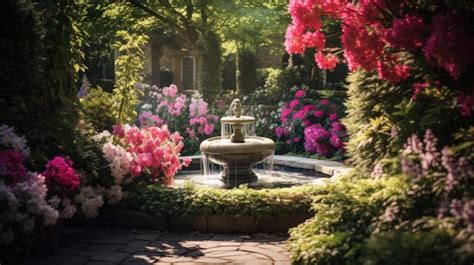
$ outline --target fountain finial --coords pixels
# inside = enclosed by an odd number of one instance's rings
[[[240,118],[240,117],[242,113],[242,106],[240,100],[241,99],[234,99],[231,104],[233,107],[232,106],[232,111],[235,117]]]

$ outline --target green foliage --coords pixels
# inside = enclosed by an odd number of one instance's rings
[[[103,89],[99,87],[94,89],[89,90],[87,96],[80,99],[81,105],[81,112],[80,110],[81,119],[88,124],[90,124],[95,132],[101,132],[104,130],[111,130],[116,121],[116,117],[114,116],[113,107],[114,102],[112,94],[102,90]]]
[[[95,141],[86,135],[81,135],[75,139],[77,144],[75,150],[70,150],[69,156],[74,162],[74,166],[81,174],[81,184],[84,186],[90,186],[95,187],[99,186],[104,187],[109,187],[115,184],[114,179],[111,175],[111,170],[109,164],[105,159],[102,150],[103,143]]]
[[[256,70],[257,65],[255,52],[251,49],[243,47],[238,49],[237,58],[237,90],[240,95],[249,95],[254,92],[256,88],[257,76],[257,68]]]
[[[315,197],[315,204],[312,206],[316,216],[290,231],[289,249],[292,254],[293,262],[299,264],[357,264],[357,259],[361,255],[359,246],[370,233],[370,228],[371,222],[376,216],[380,215],[380,209],[385,199],[390,195],[396,195],[392,193],[381,196],[384,185],[375,181],[369,180],[362,180],[357,182],[349,178],[331,184],[326,187],[327,192]]]
[[[392,157],[397,155],[406,139],[412,134],[422,135],[430,127],[435,135],[441,136],[439,143],[445,145],[452,143],[452,135],[461,127],[465,126],[466,121],[459,118],[458,111],[453,106],[453,97],[449,95],[449,90],[445,88],[437,88],[427,89],[426,93],[418,96],[415,102],[412,98],[413,88],[403,83],[396,85],[378,79],[377,74],[360,71],[350,75],[348,79],[350,83],[348,87],[348,98],[346,102],[347,116],[343,121],[350,135],[350,139],[347,145],[347,150],[353,165],[365,171],[370,171],[375,162]]]
[[[41,32],[42,28],[31,4],[12,0],[8,0],[3,2],[0,8],[0,33],[2,37],[0,44],[0,62],[2,69],[0,72],[0,123],[12,125],[17,128],[24,128],[31,104],[34,99],[33,94],[41,82],[41,67],[42,53]]]
[[[405,264],[409,265],[432,264],[443,264],[447,265],[462,264],[470,265],[474,259],[474,253],[470,252],[474,246],[474,242],[468,243],[467,244],[455,238],[453,234],[449,229],[443,228],[438,228],[419,232],[404,232],[396,231],[386,232],[372,236],[368,241],[361,260],[361,264],[374,265],[390,265]]]
[[[152,214],[179,216],[198,214],[197,215],[225,214],[234,215],[246,215],[261,216],[265,214],[273,214],[280,215],[295,213],[305,213],[309,212],[311,204],[311,196],[324,192],[320,187],[311,185],[289,188],[256,190],[247,188],[239,188],[228,190],[187,186],[183,188],[169,188],[153,185],[145,187],[140,187],[133,191],[127,199],[128,208],[142,210]]]
[[[257,105],[259,104],[276,106],[281,102],[289,101],[292,97],[291,93],[287,93],[293,88],[296,87],[307,86],[308,83],[312,83],[309,77],[303,69],[305,67],[293,67],[289,68],[281,69],[272,68],[258,69],[257,74],[257,84],[258,86],[255,92],[250,94],[243,94],[244,104],[251,105]]]
[[[8,1],[1,7],[2,16],[1,21],[4,40],[1,47],[3,52],[0,60],[2,64],[0,94],[1,112],[0,116],[1,122],[13,125],[25,133],[33,152],[39,157],[52,156],[74,146],[74,132],[78,119],[77,98],[76,100],[78,73],[84,69],[81,63],[83,56],[82,50],[84,34],[81,29],[80,18],[83,10],[80,2],[69,0],[43,1],[32,6],[29,1]]]
[[[217,35],[210,31],[208,31],[202,35],[197,44],[200,50],[198,61],[198,72],[197,79],[198,89],[202,94],[205,101],[211,104],[217,99],[222,89],[222,81],[223,83],[222,74],[223,62],[221,56],[221,52],[220,41]]]
[[[135,85],[142,80],[145,56],[142,48],[148,41],[148,37],[144,35],[129,34],[127,31],[118,31],[117,36],[121,39],[114,44],[114,46],[120,54],[115,63],[117,68],[116,73],[116,82],[114,90],[114,109],[116,116],[116,124],[135,123],[137,116],[135,109],[143,92],[136,88]]]

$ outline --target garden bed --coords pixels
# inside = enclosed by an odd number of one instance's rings
[[[240,188],[229,190],[188,186],[181,188],[168,188],[150,185],[146,187],[141,187],[132,192],[125,202],[124,207],[116,212],[114,216],[114,221],[116,225],[129,228],[142,228],[156,230],[191,230],[207,232],[232,233],[279,232],[287,232],[289,228],[294,227],[308,219],[312,215],[311,211],[312,197],[319,194],[325,193],[324,187],[316,185],[307,185],[290,188],[268,189],[257,190],[246,188]]]

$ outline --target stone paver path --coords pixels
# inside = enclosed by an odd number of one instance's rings
[[[48,264],[74,265],[78,264],[97,265],[121,264],[126,265],[151,264],[289,264],[289,254],[286,249],[287,236],[262,234],[248,235],[224,234],[213,234],[186,232],[181,233],[149,231],[136,231],[113,229],[95,229],[86,231],[69,231],[62,236],[60,247],[52,257],[28,259],[24,264],[28,265],[33,264],[37,265]]]

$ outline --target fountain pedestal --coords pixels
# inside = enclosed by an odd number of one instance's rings
[[[221,165],[224,169],[221,174],[223,182],[228,186],[233,187],[246,183],[250,183],[257,180],[257,176],[252,169],[254,165],[263,161],[272,155],[275,148],[275,144],[271,139],[255,136],[245,136],[242,132],[242,128],[247,124],[255,124],[255,118],[248,116],[241,116],[242,110],[239,99],[235,99],[231,105],[234,116],[229,116],[221,118],[221,123],[231,125],[233,129],[232,135],[225,137],[213,137],[201,142],[200,149],[204,156],[213,163]]]

